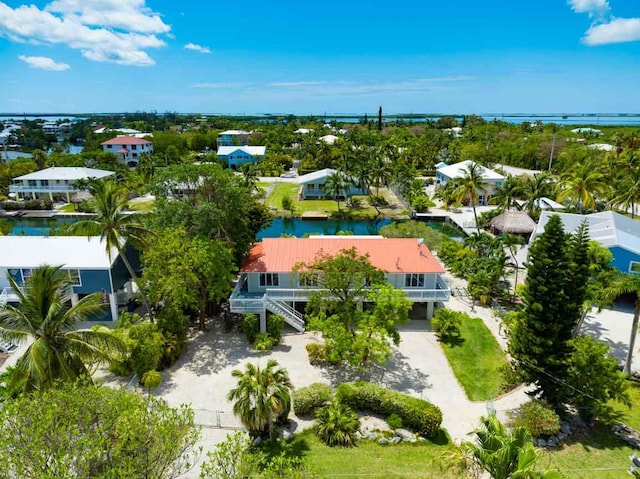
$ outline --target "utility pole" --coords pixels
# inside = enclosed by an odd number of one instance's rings
[[[556,138],[556,137],[555,133],[553,136],[549,162],[548,171],[551,171],[552,164],[554,151]]]

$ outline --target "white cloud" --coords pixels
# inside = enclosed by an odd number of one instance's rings
[[[272,87],[287,88],[294,88],[313,85],[321,85],[327,82],[321,81],[296,81],[294,82],[276,82],[266,85]]]
[[[596,15],[602,15],[610,10],[610,6],[607,0],[568,0],[569,4],[576,13],[589,13],[591,16]]]
[[[192,43],[188,43],[182,48],[195,51],[206,54],[212,53],[209,47],[207,47]]]
[[[91,60],[138,66],[149,66],[155,63],[145,50],[151,48],[159,48],[166,44],[157,35],[170,32],[170,26],[166,25],[159,16],[145,7],[145,0],[56,0],[48,5],[42,10],[33,5],[23,5],[13,9],[0,1],[0,36],[5,36],[13,41],[40,44],[63,44],[73,49],[79,50],[84,57]]]
[[[640,41],[640,18],[618,18],[606,23],[593,26],[587,30],[583,42],[589,45],[599,45],[625,42]]]
[[[27,56],[21,55],[17,57],[22,61],[26,63],[32,68],[53,71],[62,71],[67,70],[71,67],[67,64],[57,62],[52,59],[47,57],[37,56]]]
[[[248,83],[223,82],[222,82],[205,82],[201,83],[196,83],[191,86],[195,88],[214,89],[219,89],[234,88],[245,87],[249,85]]]

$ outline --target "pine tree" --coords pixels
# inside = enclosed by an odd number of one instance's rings
[[[574,332],[582,317],[585,300],[587,296],[587,287],[591,277],[589,251],[589,227],[586,219],[571,237],[569,245],[569,258],[571,263],[570,268],[571,283],[566,291],[570,300],[567,307],[574,308],[568,311],[568,319],[574,320],[570,322],[568,320],[565,325],[567,327],[571,326],[571,335],[575,336]],[[567,332],[563,331],[563,338]]]
[[[568,376],[567,361],[573,351],[569,343],[573,329],[579,317],[579,309],[575,303],[577,294],[571,289],[576,287],[574,277],[572,267],[572,248],[558,216],[552,216],[546,226],[544,231],[531,246],[527,263],[527,278],[522,298],[525,306],[511,336],[509,350],[525,380],[536,384],[538,388],[536,392],[544,397],[552,404],[559,405],[568,394],[562,381]],[[581,252],[582,238],[578,242]]]
[[[380,105],[378,115],[378,131],[381,131],[382,129],[382,108]]]

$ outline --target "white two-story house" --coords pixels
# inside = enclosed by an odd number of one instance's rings
[[[300,312],[308,301],[312,292],[317,286],[302,284],[294,268],[299,262],[312,263],[319,253],[333,256],[354,246],[360,255],[368,254],[371,264],[384,272],[387,282],[395,287],[403,290],[409,300],[426,304],[428,320],[433,314],[435,303],[449,301],[450,290],[444,278],[445,270],[421,240],[409,238],[386,238],[379,236],[314,236],[307,238],[266,238],[254,245],[249,256],[241,268],[238,282],[230,298],[230,311],[236,313],[259,313],[262,332],[266,327],[266,312],[282,315],[291,326],[300,331],[305,331],[305,320]]]
[[[118,136],[100,144],[105,152],[110,152],[115,154],[120,158],[121,162],[131,167],[135,167],[139,163],[141,155],[145,153],[152,154],[153,152],[153,146],[150,141],[140,138],[129,136]]]
[[[17,200],[26,199],[36,199],[56,201],[65,201],[69,204],[71,195],[80,191],[77,185],[78,180],[101,179],[114,175],[113,171],[102,170],[83,167],[52,167],[14,178],[9,188],[9,192],[15,194]]]
[[[466,160],[461,162],[450,165],[443,162],[436,166],[436,187],[443,187],[450,181],[454,183],[464,177],[469,172],[469,168],[477,164],[470,160]],[[476,205],[486,205],[494,193],[497,187],[501,186],[506,177],[488,168],[478,165],[479,169],[479,173],[482,177],[487,186],[484,190],[479,192],[478,197],[475,201]]]

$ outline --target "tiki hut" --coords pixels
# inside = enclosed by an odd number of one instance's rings
[[[507,233],[515,235],[522,236],[527,243],[531,235],[535,231],[537,224],[523,211],[507,211],[492,219],[490,224],[492,233],[497,234]]]

